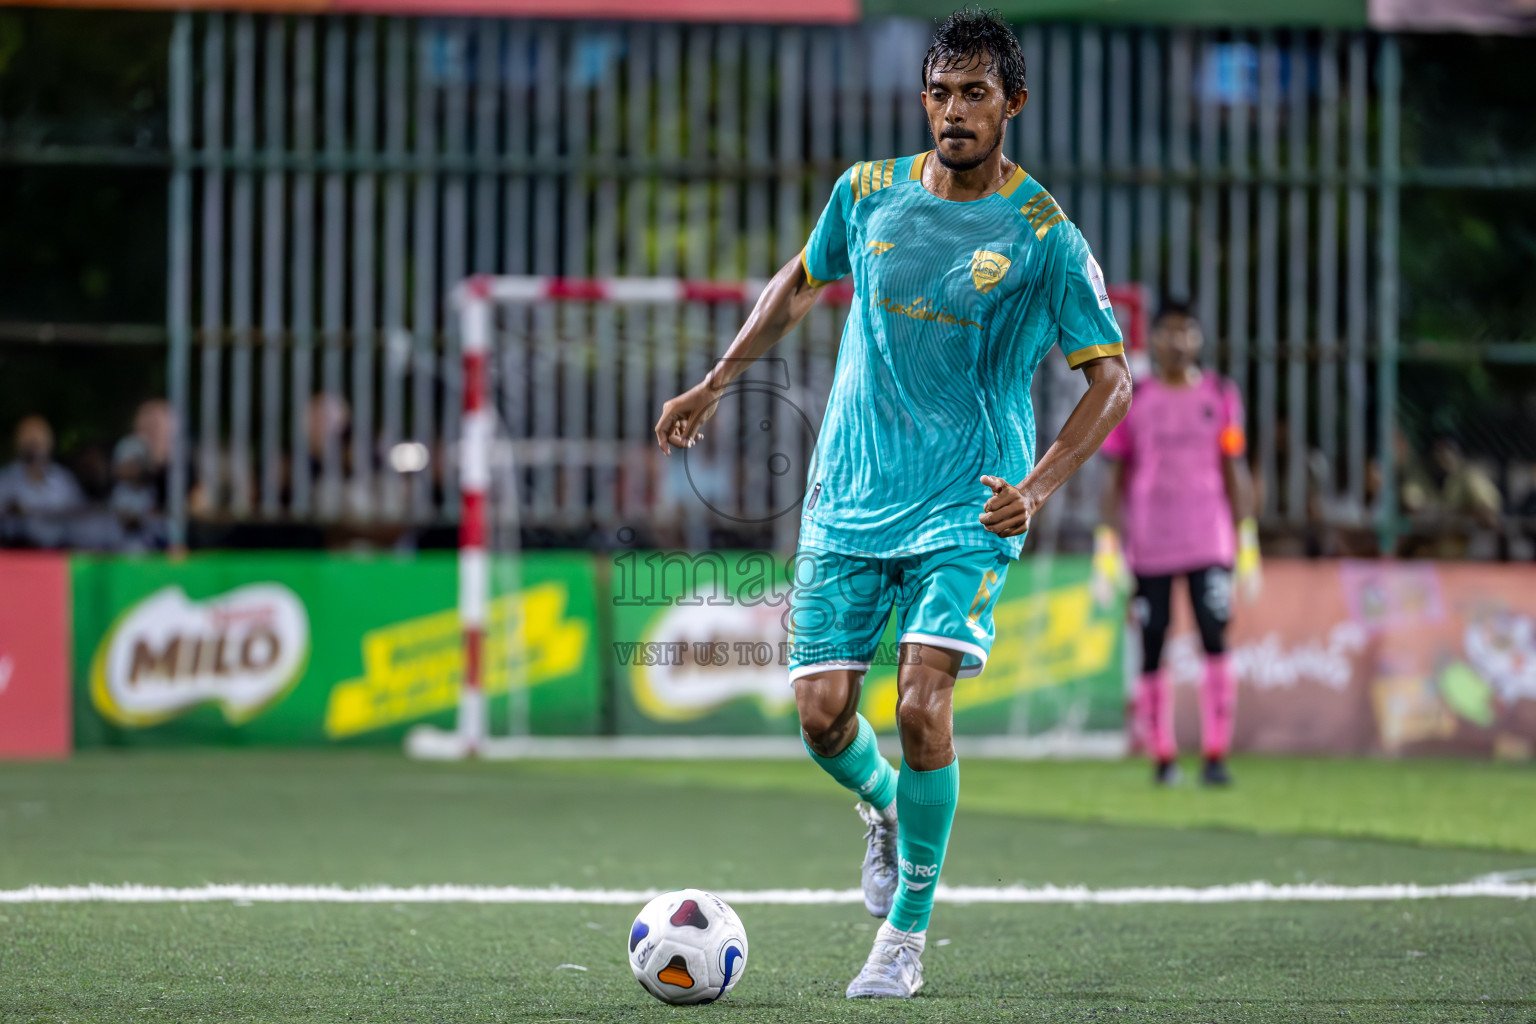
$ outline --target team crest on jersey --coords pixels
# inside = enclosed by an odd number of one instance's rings
[[[1011,261],[1006,257],[998,253],[980,248],[974,252],[970,270],[973,281],[979,293],[985,294],[992,290],[1007,274],[1011,266]]]

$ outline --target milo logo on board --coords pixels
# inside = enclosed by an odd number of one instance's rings
[[[246,722],[286,692],[300,677],[310,649],[310,633],[306,609],[296,593],[277,583],[261,583],[243,586],[204,601],[191,600],[179,586],[164,587],[129,608],[102,639],[92,664],[91,695],[95,707],[107,719],[121,726],[144,727],[166,721],[203,704],[217,704],[230,724]]]

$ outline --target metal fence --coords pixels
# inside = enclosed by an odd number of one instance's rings
[[[188,457],[172,481],[173,516],[423,523],[452,517],[457,507],[451,464],[458,406],[451,286],[469,273],[762,278],[799,250],[838,173],[856,160],[920,151],[930,145],[916,94],[929,25],[899,18],[834,29],[181,14],[171,43],[171,397],[188,427]],[[1192,297],[1207,329],[1211,360],[1239,383],[1249,411],[1265,521],[1300,525],[1323,503],[1334,515],[1368,521],[1373,459],[1391,447],[1397,340],[1398,48],[1392,37],[1311,32],[1227,32],[1021,26],[1032,99],[1008,133],[1007,152],[1046,185],[1088,238],[1112,282],[1142,281],[1156,293]],[[511,434],[533,441],[521,518],[528,525],[691,524],[692,541],[731,521],[672,486],[644,448],[659,404],[721,350],[746,311],[732,306],[623,311],[535,306],[512,311],[503,330],[539,356],[502,374],[502,412]],[[811,414],[828,383],[840,314],[820,308],[783,352]],[[1044,377],[1042,433],[1055,430],[1076,392],[1060,366]],[[400,441],[416,441],[434,456],[426,472],[398,473],[385,456]],[[572,485],[557,467],[570,460],[611,461],[613,472]],[[1063,501],[1066,520],[1092,519],[1087,481]],[[769,479],[743,499],[769,509],[780,496]],[[1392,493],[1390,457],[1381,460],[1378,493]]]

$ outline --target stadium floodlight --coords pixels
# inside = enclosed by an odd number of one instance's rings
[[[731,304],[750,308],[769,281],[760,279],[732,282],[650,277],[581,279],[546,276],[471,276],[453,288],[451,307],[458,319],[462,351],[461,419],[458,458],[460,509],[458,560],[458,600],[462,653],[455,728],[419,725],[408,732],[404,746],[409,757],[426,760],[505,759],[570,748],[569,740],[538,741],[531,736],[519,570],[518,469],[517,451],[528,439],[505,436],[491,395],[490,378],[497,307],[571,302],[636,306],[681,306],[685,304]],[[1130,284],[1107,288],[1133,358],[1145,359],[1149,307],[1145,286]],[[493,734],[487,704],[487,652],[505,658],[507,664],[498,668],[506,682],[509,723],[506,734]],[[501,617],[507,635],[486,643],[494,582],[507,610]],[[824,301],[846,306],[855,298],[851,280],[827,285],[820,293]],[[402,452],[401,458],[425,464],[424,453]],[[732,746],[751,751],[751,743]]]

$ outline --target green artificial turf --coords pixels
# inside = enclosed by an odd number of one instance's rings
[[[1219,827],[1253,831],[1365,837],[1536,852],[1536,769],[1529,764],[1449,760],[1334,759],[1247,757],[1233,763],[1239,785],[1215,792],[1189,781],[1198,765],[1188,760],[1186,782],[1168,789],[1152,789],[1147,767],[1139,761],[1060,761],[1020,762],[968,759],[961,761],[961,806],[971,809],[1039,817],[1183,827]],[[627,776],[678,784],[776,791],[820,791],[825,783],[795,762],[632,762],[619,769]],[[606,773],[616,770],[612,765],[588,762],[543,765],[552,773]]]
[[[521,1021],[1036,1021],[1536,1021],[1536,901],[1465,899],[1409,902],[1103,906],[939,906],[930,933],[927,989],[912,1004],[850,1004],[840,997],[875,932],[861,906],[738,906],[752,942],[747,971],[730,1003],[675,1009],[653,1002],[629,976],[623,940],[636,906],[259,904],[0,904],[0,1021]],[[420,765],[372,753],[176,753],[95,754],[57,765],[0,765],[0,890],[35,884],[260,882],[352,885],[450,883],[740,889],[856,886],[862,831],[848,798],[806,764],[574,764]],[[1499,871],[1530,878],[1536,855],[1507,847],[1494,820],[1436,846],[1436,801],[1491,792],[1490,809],[1522,792],[1523,774],[1493,765],[1297,762],[1298,786],[1282,786],[1287,762],[1243,762],[1239,790],[1150,793],[1138,765],[969,763],[945,879],[952,884],[1206,885],[1238,881],[1455,882]],[[1413,843],[1355,838],[1359,823],[1339,815],[1350,802]],[[1393,797],[1393,769],[1410,769],[1403,782],[1421,801]],[[1215,817],[1228,828],[1170,827]],[[1167,825],[1098,820],[1161,816]]]
[[[742,980],[728,1004],[676,1009],[656,1003],[634,982],[622,954],[631,912],[615,907],[358,906],[85,906],[2,908],[6,970],[0,982],[0,1019],[35,1021],[410,1021],[727,1021],[757,1024],[820,1021],[1529,1021],[1536,1012],[1529,970],[1536,953],[1536,922],[1529,908],[1503,903],[1451,902],[1405,906],[1019,907],[945,908],[932,926],[926,989],[911,1004],[849,1003],[841,995],[874,933],[869,917],[856,908],[742,907],[752,949]]]

